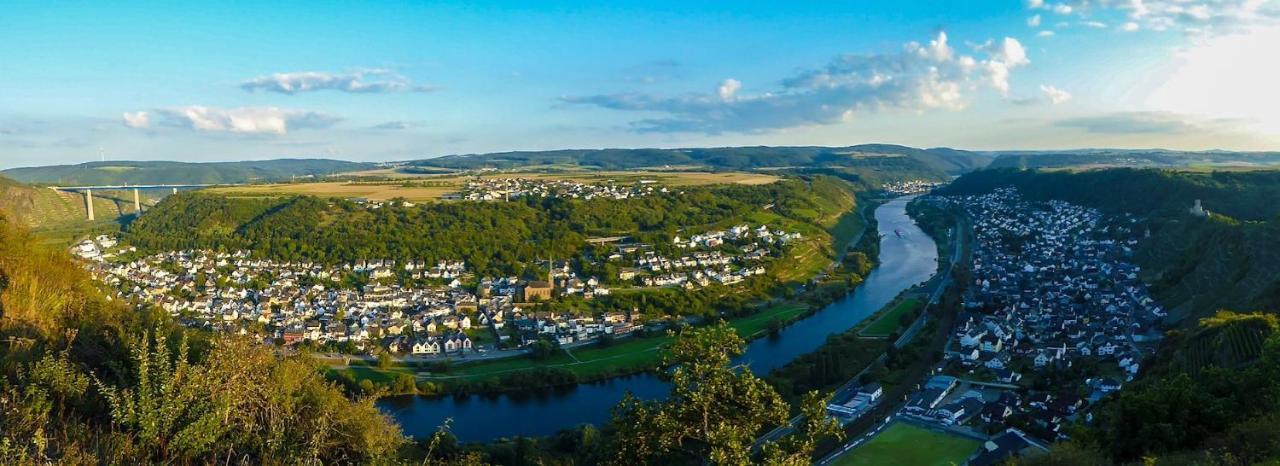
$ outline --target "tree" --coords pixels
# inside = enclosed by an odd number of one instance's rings
[[[172,454],[182,456],[206,454],[217,439],[227,432],[228,427],[223,421],[230,413],[228,404],[207,395],[213,391],[205,372],[188,364],[187,339],[183,337],[175,354],[171,356],[163,333],[156,331],[153,343],[147,334],[134,344],[132,354],[137,376],[130,387],[120,388],[108,385],[95,378],[99,390],[106,398],[111,408],[112,419],[120,425],[134,430],[142,447],[164,456]]]
[[[555,344],[545,339],[541,338],[531,344],[529,353],[532,358],[536,360],[545,360],[554,355],[556,348]]]
[[[601,348],[605,348],[609,347],[613,345],[615,341],[615,337],[611,334],[601,334],[597,339],[597,346]]]
[[[617,430],[613,456],[615,464],[645,463],[664,464],[706,463],[725,465],[752,464],[752,448],[757,434],[766,428],[788,423],[789,407],[772,387],[744,367],[731,365],[731,359],[744,351],[745,341],[722,320],[714,326],[683,331],[668,350],[664,362],[675,367],[670,376],[672,388],[668,398],[660,401],[644,401],[628,396],[615,409],[613,425]],[[792,436],[763,445],[764,459],[773,464],[806,464],[813,447],[820,438],[837,432],[834,424],[825,421],[824,404],[815,393],[806,397],[805,418]]]
[[[407,374],[399,374],[396,378],[392,388],[394,394],[413,394],[417,392],[416,380],[414,376]]]

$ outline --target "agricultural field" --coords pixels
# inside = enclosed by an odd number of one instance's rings
[[[1209,366],[1232,368],[1254,361],[1261,356],[1265,341],[1274,331],[1265,318],[1251,319],[1242,318],[1206,329],[1188,339],[1187,343],[1175,353],[1170,363],[1170,368],[1177,372],[1197,373],[1202,369]]]
[[[912,297],[903,300],[887,311],[861,331],[860,334],[867,337],[887,337],[897,330],[902,326],[900,319],[905,314],[910,314],[920,307],[921,303],[919,299]]]
[[[231,186],[210,189],[207,191],[231,196],[264,197],[294,195],[311,195],[323,197],[364,198],[378,202],[400,197],[417,203],[436,200],[447,194],[458,192],[468,180],[496,178],[520,178],[540,180],[568,180],[589,183],[611,182],[629,184],[645,180],[668,186],[696,186],[716,184],[734,184],[755,185],[773,183],[781,178],[772,175],[742,172],[655,172],[633,171],[588,171],[557,173],[528,173],[516,172],[490,173],[476,176],[449,174],[414,174],[397,172],[391,169],[353,172],[347,175],[374,178],[397,178],[391,181],[333,181]]]
[[[91,235],[119,232],[121,219],[134,214],[132,195],[119,191],[100,191],[94,193],[95,221],[88,221],[84,195],[78,193],[62,192],[40,187],[0,185],[0,210],[6,210],[31,229],[43,243],[60,246],[68,245]]]
[[[651,180],[667,186],[696,186],[718,184],[732,184],[755,185],[768,184],[778,181],[780,177],[762,173],[738,172],[676,172],[654,171],[584,171],[582,172],[556,173],[505,173],[481,176],[481,178],[518,178],[560,180],[567,180],[583,182],[603,182],[611,180],[617,183],[633,183],[642,180]]]
[[[391,182],[381,183],[317,182],[315,183],[301,183],[250,185],[213,188],[206,191],[231,196],[258,197],[267,197],[297,195],[309,195],[323,197],[354,198],[364,198],[376,201],[383,201],[395,198],[403,198],[409,201],[422,202],[435,200],[447,194],[456,192],[461,188],[461,184],[422,185]]]
[[[782,323],[788,322],[798,318],[808,311],[808,307],[796,304],[779,304],[769,309],[753,315],[734,320],[729,324],[744,338],[749,339],[762,334],[769,329],[770,322],[776,320]]]
[[[414,173],[395,168],[386,168],[346,173],[341,176],[403,180],[428,180],[455,181],[470,178],[513,178],[569,180],[587,182],[599,182],[609,180],[620,182],[633,182],[641,180],[654,180],[668,185],[679,186],[734,183],[751,185],[758,184],[765,184],[777,181],[779,177],[765,173],[753,172],[718,172],[700,171],[694,166],[629,170],[590,170],[575,166],[567,166],[557,169],[553,165],[540,170],[532,171],[525,170],[474,172],[454,172],[443,168],[437,173]]]
[[[868,442],[845,454],[831,464],[838,466],[870,466],[893,465],[933,466],[948,466],[962,464],[980,445],[980,441],[946,434],[902,422],[895,422]]]

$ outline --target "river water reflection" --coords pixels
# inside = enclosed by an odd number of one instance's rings
[[[541,393],[453,396],[434,398],[411,396],[388,397],[378,401],[378,406],[393,416],[408,435],[419,437],[431,434],[446,419],[452,419],[452,431],[461,441],[486,441],[502,437],[551,435],[560,430],[585,423],[600,424],[608,420],[613,406],[629,391],[637,397],[651,399],[663,396],[667,391],[667,384],[653,375],[642,374]],[[740,361],[748,364],[755,373],[764,374],[820,346],[829,334],[841,332],[856,325],[889,302],[902,291],[931,277],[937,270],[936,244],[906,215],[905,206],[911,197],[900,197],[880,206],[874,211],[880,234],[880,264],[856,290],[811,316],[788,326],[776,338],[762,338],[751,342]]]

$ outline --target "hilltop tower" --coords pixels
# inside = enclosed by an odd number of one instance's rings
[[[1200,217],[1207,217],[1208,213],[1202,206],[1200,199],[1195,199],[1194,206],[1189,209],[1189,211],[1193,216]]]

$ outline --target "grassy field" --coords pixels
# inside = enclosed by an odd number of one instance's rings
[[[427,378],[445,380],[472,380],[501,375],[510,372],[543,367],[558,367],[566,369],[581,377],[589,377],[604,371],[648,365],[657,361],[657,349],[671,341],[670,337],[661,337],[624,339],[608,347],[602,347],[591,345],[567,349],[543,361],[535,361],[527,357],[515,357],[491,360],[469,364],[457,364],[446,374],[441,374]]]
[[[921,303],[919,299],[915,298],[907,298],[900,302],[869,325],[860,332],[861,335],[871,337],[886,337],[890,335],[901,326],[900,319],[903,314],[913,312],[920,307]]]
[[[473,380],[499,376],[511,372],[542,367],[557,367],[569,370],[579,377],[591,377],[606,371],[646,367],[658,362],[659,349],[673,340],[671,336],[623,339],[607,347],[592,345],[570,348],[541,361],[535,361],[527,357],[513,357],[476,362],[455,364],[447,374],[434,374],[427,376],[427,380]],[[775,319],[786,322],[802,315],[808,308],[797,304],[779,304],[754,315],[731,321],[730,326],[747,338],[767,331],[769,322]],[[399,374],[416,374],[415,369],[404,365],[395,365],[387,369],[382,369],[354,361],[350,367],[333,370],[350,374],[357,380],[368,379],[376,383],[389,383]]]
[[[777,176],[763,173],[749,172],[714,172],[677,170],[631,170],[621,171],[591,170],[580,167],[566,167],[553,171],[515,171],[489,172],[475,176],[450,173],[405,173],[392,168],[348,173],[344,175],[359,177],[441,181],[462,180],[469,178],[512,178],[572,180],[586,182],[600,182],[610,180],[623,183],[645,180],[654,180],[669,185],[679,186],[736,183],[741,184],[766,184],[779,180]]]
[[[556,173],[505,173],[481,176],[480,178],[519,178],[580,181],[590,183],[611,181],[619,183],[632,183],[644,180],[651,180],[667,186],[693,186],[719,184],[733,184],[756,185],[773,183],[781,178],[770,174],[743,172],[670,172],[648,171],[584,171],[580,172]]]
[[[580,377],[589,377],[606,370],[644,366],[657,362],[658,350],[671,341],[671,337],[658,337],[624,339],[606,348],[593,345],[572,348],[543,361],[535,361],[522,357],[500,359],[456,366],[446,377],[467,379],[491,376],[513,371],[538,367],[564,367]],[[785,322],[799,316],[807,309],[803,306],[794,304],[780,304],[753,315],[731,321],[730,326],[747,338],[767,330],[769,322],[775,319]]]
[[[840,254],[851,245],[851,243],[866,227],[866,223],[855,209],[855,211],[851,211],[840,217],[834,226],[829,229],[829,233],[833,236],[833,251]],[[862,206],[858,206],[859,209],[866,208]]]
[[[390,384],[400,374],[415,375],[415,370],[404,366],[395,366],[385,369],[369,366],[353,365],[346,368],[340,369],[330,369],[336,372],[342,372],[350,374],[356,380],[368,379],[376,384]]]
[[[767,331],[771,321],[776,320],[785,323],[801,316],[809,309],[805,306],[796,304],[779,304],[769,309],[753,315],[731,321],[729,325],[745,338],[751,338]]]
[[[901,422],[897,422],[864,444],[837,459],[833,464],[837,466],[880,466],[889,465],[932,466],[947,466],[963,464],[967,457],[981,445],[978,441],[937,432]]]
[[[312,195],[325,197],[366,198],[373,200],[386,200],[399,197],[410,201],[421,202],[438,199],[443,195],[459,191],[469,179],[504,178],[517,178],[598,182],[610,181],[627,184],[645,180],[652,180],[668,186],[691,186],[717,184],[741,184],[752,185],[772,183],[780,178],[769,174],[738,172],[696,172],[592,171],[557,173],[521,173],[517,172],[471,176],[448,174],[407,174],[385,169],[353,173],[357,176],[398,178],[404,181],[372,182],[349,182],[331,181],[308,183],[293,183],[235,186],[209,189],[209,192],[238,196]],[[414,182],[430,182],[431,186],[418,185]]]
[[[317,182],[313,183],[273,184],[238,186],[208,189],[208,191],[232,196],[244,196],[265,197],[289,195],[311,195],[323,197],[356,198],[364,198],[381,201],[397,198],[402,198],[416,202],[422,202],[435,200],[446,194],[457,192],[461,185],[453,186],[407,186],[397,183],[382,183]]]

